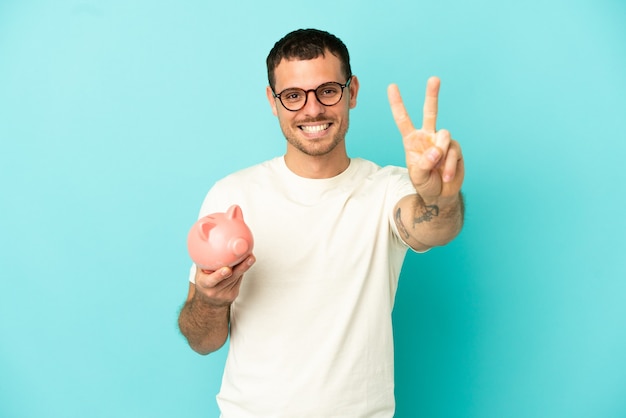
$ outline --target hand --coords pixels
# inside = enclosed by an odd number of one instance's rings
[[[417,192],[426,200],[442,197],[456,197],[460,190],[464,177],[464,164],[460,144],[451,138],[449,131],[442,129],[437,132],[436,127],[440,81],[438,77],[431,77],[427,83],[423,114],[423,121],[422,128],[418,130],[413,125],[404,105],[397,85],[391,84],[388,89],[388,96],[392,113],[403,139],[406,157],[406,162],[410,178]]]
[[[254,256],[250,255],[247,259],[232,268],[228,267],[224,267],[214,272],[203,270],[197,268],[195,279],[196,296],[203,298],[206,303],[216,308],[228,307],[235,300],[238,295],[243,275],[256,261]]]

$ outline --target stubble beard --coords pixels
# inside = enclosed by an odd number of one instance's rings
[[[325,139],[323,143],[321,143],[315,140],[310,140],[302,139],[292,132],[291,126],[284,126],[281,121],[281,128],[288,143],[301,152],[309,156],[317,157],[329,154],[341,143],[345,141],[345,137],[349,126],[349,120],[347,117],[343,121],[334,135],[333,135],[331,143],[327,143]],[[309,120],[299,123],[312,123],[317,122],[316,120]],[[296,126],[295,130],[300,131]],[[331,127],[335,125],[334,121]]]

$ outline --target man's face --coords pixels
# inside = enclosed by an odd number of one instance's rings
[[[322,156],[334,152],[345,152],[344,140],[349,124],[349,109],[356,107],[356,98],[358,90],[358,80],[354,77],[350,86],[344,89],[342,99],[336,104],[332,106],[324,106],[316,98],[314,92],[309,92],[305,106],[297,111],[290,111],[284,108],[279,99],[273,97],[271,87],[267,87],[267,95],[274,114],[278,117],[281,128],[288,142],[288,152],[290,147],[309,156]],[[331,53],[327,51],[325,55],[311,60],[282,60],[275,70],[275,92],[279,93],[288,88],[300,88],[304,90],[315,89],[322,84],[329,82],[337,82],[344,85],[347,81],[341,70],[340,60]],[[342,147],[337,148],[340,143]]]

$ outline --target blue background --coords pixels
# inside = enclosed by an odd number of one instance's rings
[[[624,158],[626,146],[626,3],[618,0],[436,1],[321,1],[315,2],[233,0],[229,2],[121,0],[0,1],[0,417],[212,417],[226,350],[204,358],[193,353],[177,331],[176,318],[187,291],[186,233],[210,184],[223,174],[284,153],[285,144],[265,98],[265,56],[275,41],[292,29],[315,26],[335,33],[347,43],[362,87],[347,139],[351,156],[367,157],[381,164],[403,164],[402,144],[387,104],[386,85],[398,82],[416,124],[420,124],[425,81],[433,73],[442,77],[439,126],[449,129],[463,146],[467,167],[466,183],[467,213],[465,229],[454,243],[423,255],[409,254],[403,271],[395,308],[397,417],[559,417],[626,417],[626,263],[624,259]]]

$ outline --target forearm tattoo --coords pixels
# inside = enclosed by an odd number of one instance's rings
[[[432,221],[434,218],[439,216],[439,205],[425,205],[422,199],[420,199],[420,207],[424,210],[420,216],[414,217],[413,222],[413,227],[418,224]],[[399,231],[405,238],[409,238],[410,235],[406,227],[402,221],[401,208],[398,208],[395,215],[397,226],[398,224]]]
[[[398,208],[395,215],[396,223],[398,227],[400,234],[407,240],[410,236],[403,222],[402,221],[401,214],[401,210],[402,209]]]
[[[433,220],[433,218],[439,216],[439,207],[436,205],[427,205],[425,206],[424,207],[424,212],[421,216],[414,218],[414,222],[413,220],[414,225],[419,223],[426,222]]]

